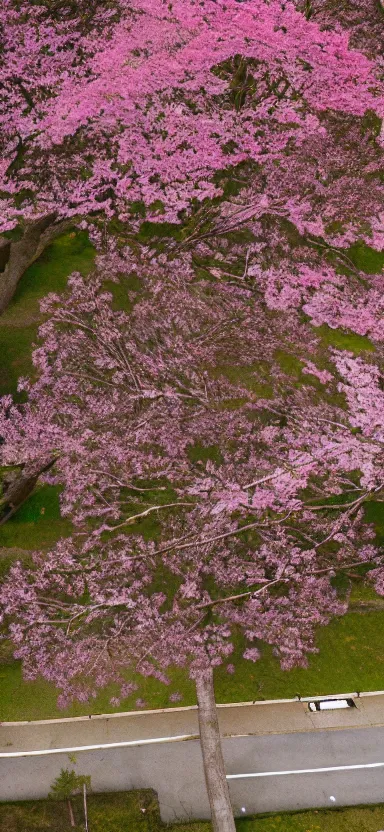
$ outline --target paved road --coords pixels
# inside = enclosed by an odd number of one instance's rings
[[[247,812],[289,810],[325,806],[384,802],[384,728],[316,732],[312,734],[287,734],[227,741],[225,748],[228,774],[272,772],[277,774],[265,777],[230,779],[231,796],[235,807],[245,807]],[[278,774],[276,772],[339,767],[358,765],[366,766],[373,763],[383,763],[382,767],[338,770],[300,774]]]
[[[204,782],[199,742],[195,740],[77,753],[77,771],[91,775],[93,788],[98,791],[151,787],[158,792],[163,820],[210,817]],[[356,728],[358,729],[316,731],[224,738],[223,745],[228,775],[273,772],[384,763],[384,728]],[[383,802],[384,796],[384,766],[376,768],[366,768],[297,774],[276,774],[264,777],[229,779],[231,795],[235,811],[240,815],[242,807],[249,813],[337,805]],[[0,798],[4,800],[13,798],[44,797],[53,779],[69,761],[66,755],[55,753],[51,756],[0,759]],[[330,801],[332,795],[337,801]]]

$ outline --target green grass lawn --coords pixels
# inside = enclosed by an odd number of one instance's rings
[[[302,696],[384,689],[384,613],[379,610],[366,612],[351,612],[342,618],[333,620],[328,626],[319,631],[318,640],[319,653],[310,657],[308,669],[297,668],[288,672],[281,670],[279,664],[268,648],[263,648],[262,659],[255,664],[241,659],[241,650],[239,646],[235,674],[227,674],[225,667],[217,669],[215,682],[217,701],[222,703]],[[195,704],[194,685],[182,671],[175,671],[172,675],[169,687],[152,680],[138,678],[140,689],[134,696],[122,701],[118,708],[112,708],[109,700],[116,691],[112,688],[106,689],[87,704],[77,703],[64,711],[59,711],[56,705],[57,691],[45,681],[23,682],[20,663],[0,664],[0,687],[2,692],[1,719],[5,721],[28,720],[132,710],[136,709],[135,701],[138,696],[145,700],[147,708],[163,708],[172,706],[169,700],[170,693],[180,692],[184,698],[177,704],[184,706]]]
[[[88,800],[89,832],[211,832],[211,824],[202,822],[172,825],[161,824],[155,792],[148,790],[91,795]],[[281,814],[240,819],[236,823],[237,832],[377,832],[384,827],[384,805],[377,806],[315,811],[287,814]],[[6,832],[71,832],[66,804],[49,801],[0,804],[0,829]],[[73,801],[77,832],[84,831],[82,800],[77,796]]]
[[[40,300],[50,292],[62,292],[66,287],[68,276],[75,270],[87,275],[94,265],[95,250],[84,231],[72,230],[54,240],[46,249],[37,261],[28,268],[19,283],[13,300],[0,319],[0,396],[16,392],[18,378],[22,375],[29,375],[33,370],[31,358],[32,346],[37,336],[38,328],[43,319],[39,307]],[[59,489],[46,486],[38,489],[19,510],[0,530],[0,549],[15,547],[19,549],[32,550],[36,548],[47,548],[62,536],[69,535],[72,527],[68,521],[60,517],[59,502]],[[0,571],[5,561],[1,558]]]
[[[363,807],[320,811],[311,811],[299,813],[274,815],[267,817],[260,817],[245,819],[237,822],[237,832],[379,832],[384,826],[384,805],[372,807]],[[191,826],[187,832],[209,832],[209,826],[201,825],[200,830]]]
[[[65,289],[68,276],[75,270],[85,275],[92,269],[95,256],[95,251],[85,232],[73,230],[59,237],[50,244],[37,261],[28,268],[19,282],[15,295],[11,303],[0,319],[0,352],[1,356],[0,373],[0,396],[9,393],[15,393],[19,376],[30,374],[32,369],[31,354],[31,346],[36,338],[38,327],[42,320],[38,302],[50,292],[61,292]]]
[[[29,550],[44,549],[52,545],[61,537],[68,537],[72,530],[72,524],[68,519],[61,517],[59,500],[60,490],[59,486],[44,485],[39,487],[19,509],[0,529],[0,547],[15,548]]]

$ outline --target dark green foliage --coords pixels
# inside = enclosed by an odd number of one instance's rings
[[[50,799],[63,801],[82,791],[84,784],[89,790],[91,787],[91,780],[90,776],[82,775],[78,775],[75,770],[61,769],[59,776],[53,781],[49,795]]]

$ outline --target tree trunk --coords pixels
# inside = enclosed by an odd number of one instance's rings
[[[213,832],[236,832],[222,750],[214,690],[213,677],[213,669],[211,668],[196,680],[196,686],[198,706],[198,714],[201,746],[207,790],[210,804]]]
[[[54,212],[37,220],[26,223],[21,240],[11,240],[5,237],[0,237],[0,315],[7,308],[13,297],[20,279],[26,270],[41,254],[49,243],[60,233],[72,225],[68,219],[57,223],[57,216]]]
[[[87,789],[85,781],[83,784],[83,802],[84,808],[85,828],[85,832],[89,832],[88,826],[88,822],[87,801]]]
[[[70,823],[72,828],[75,828],[76,824],[75,823],[74,815],[72,806],[71,801],[69,798],[67,801],[69,815],[70,819]]]
[[[22,504],[30,495],[35,487],[40,476],[51,468],[56,461],[56,457],[44,462],[40,460],[36,462],[26,464],[21,471],[5,488],[4,493],[0,500],[0,526],[4,524],[18,509]]]

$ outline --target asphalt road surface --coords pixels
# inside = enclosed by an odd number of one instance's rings
[[[384,727],[365,728],[227,738],[222,741],[234,811],[238,814],[379,802],[384,801]],[[91,775],[93,790],[98,791],[121,790],[133,788],[152,787],[158,792],[163,820],[210,817],[204,781],[199,741],[193,740],[166,743],[80,752],[76,754],[78,772]],[[45,796],[52,781],[62,768],[72,764],[65,753],[55,753],[49,756],[0,759],[0,799],[25,799]],[[360,766],[354,770],[347,766]],[[331,769],[322,772],[315,769]]]

